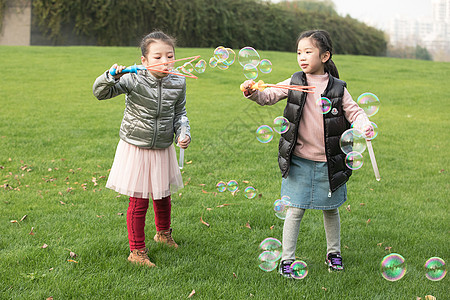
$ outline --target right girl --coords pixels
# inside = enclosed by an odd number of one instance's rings
[[[261,105],[272,105],[287,97],[287,104],[284,111],[284,116],[290,123],[289,130],[280,137],[278,160],[282,175],[281,196],[289,196],[291,204],[288,209],[283,229],[282,256],[279,267],[279,272],[282,276],[291,277],[291,265],[295,259],[295,252],[301,221],[306,209],[319,209],[323,211],[327,248],[325,261],[330,271],[339,271],[343,269],[340,245],[340,220],[338,208],[347,200],[347,192],[346,183],[353,172],[345,166],[345,154],[340,150],[339,142],[341,134],[355,122],[356,128],[364,130],[365,136],[372,136],[373,128],[364,112],[352,98],[346,88],[346,83],[340,80],[337,69],[332,60],[332,43],[328,32],[321,30],[312,30],[301,33],[297,41],[297,60],[302,71],[293,74],[291,78],[279,83],[281,85],[308,85],[316,87],[314,94],[278,88],[268,88],[263,91],[253,90],[254,80],[248,80],[243,83],[245,96]],[[332,109],[327,114],[323,114],[320,106],[315,103],[322,97],[327,97],[332,103]]]

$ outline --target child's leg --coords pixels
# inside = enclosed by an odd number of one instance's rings
[[[130,197],[129,206],[127,212],[127,226],[129,242],[130,250],[140,249],[145,248],[145,233],[144,231],[146,214],[149,204],[149,199]]]
[[[155,216],[155,223],[157,231],[156,235],[153,237],[156,242],[164,243],[172,247],[178,248],[178,246],[171,236],[172,230],[170,226],[171,224],[171,200],[170,196],[157,200],[153,200],[153,204]]]
[[[282,252],[282,256],[281,261],[290,259],[295,260],[295,253],[296,247],[299,231],[301,221],[305,211],[305,209],[298,208],[294,207],[289,207],[286,216],[283,229]]]
[[[323,210],[324,222],[324,226],[326,235],[327,245],[327,253],[340,253],[340,218],[338,208],[330,210]]]
[[[155,223],[157,231],[163,231],[168,230],[170,229],[171,221],[171,197],[169,196],[164,198],[160,199],[157,200],[153,199],[153,205],[155,217]]]

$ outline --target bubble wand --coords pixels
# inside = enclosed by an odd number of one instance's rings
[[[191,63],[202,56],[199,55],[195,56],[184,58],[179,59],[168,62],[155,64],[146,67],[142,65],[135,65],[127,67],[128,68],[123,69],[121,73],[137,73],[138,70],[146,70],[158,72],[165,73],[191,78],[198,79],[198,77],[187,71],[185,72],[189,74],[184,74],[171,71],[166,71],[154,69],[154,67],[167,64],[177,62],[177,61],[190,60],[186,63]],[[110,75],[114,76],[118,74],[116,69],[112,67],[109,71]]]
[[[313,89],[316,87],[312,86],[306,86],[290,85],[270,84],[266,84],[261,80],[260,80],[251,87],[254,91],[255,90],[263,91],[266,87],[276,88],[280,88],[298,91],[310,93],[314,93],[314,91],[307,89]],[[241,84],[240,89],[241,91],[245,91],[246,89],[243,84]]]
[[[378,111],[380,102],[378,98],[375,94],[369,93],[362,93],[358,98],[356,102],[361,106],[366,113],[368,117],[375,115]],[[365,138],[366,142],[374,173],[376,180],[380,181],[381,179],[377,164],[375,157],[374,151],[371,142],[371,140],[375,137],[373,131],[371,136],[366,136]]]
[[[181,119],[181,132],[179,138],[180,141],[184,140],[186,135],[187,125],[188,120],[186,116],[182,116]],[[184,163],[184,149],[180,147],[179,158],[179,168],[182,169],[183,169]]]

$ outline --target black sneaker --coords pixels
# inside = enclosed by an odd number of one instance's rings
[[[294,260],[288,259],[289,260],[284,260],[280,262],[278,271],[280,275],[281,275],[288,278],[292,278],[291,275],[292,271],[290,267]]]
[[[339,254],[341,253],[329,253],[326,258],[325,265],[327,263],[329,272],[336,271],[343,271],[344,269],[341,255]]]

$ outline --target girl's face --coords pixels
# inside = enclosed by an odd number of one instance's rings
[[[330,58],[330,54],[329,50],[324,53],[320,54],[320,50],[315,45],[312,39],[308,37],[309,38],[304,38],[299,41],[298,46],[297,55],[298,53],[297,59],[298,63],[304,73],[308,74],[315,75],[321,75],[325,74],[324,67],[325,62]]]
[[[172,46],[162,41],[158,40],[153,42],[148,45],[148,51],[146,56],[141,56],[141,60],[143,65],[147,67],[148,66],[163,63],[153,68],[158,71],[150,71],[155,78],[162,78],[168,75],[168,73],[158,72],[159,71],[171,71],[174,67],[174,63],[172,62],[175,58],[174,50]]]

